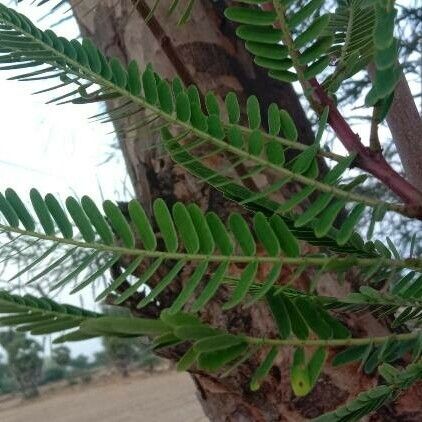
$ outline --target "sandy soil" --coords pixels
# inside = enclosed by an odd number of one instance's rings
[[[17,399],[7,401],[0,404],[0,422],[7,422],[152,422],[203,422],[207,421],[195,396],[193,383],[187,375],[173,372],[168,372],[150,376],[142,374],[136,374],[127,379],[123,379],[116,377],[109,377],[89,385],[60,388],[43,394],[38,399],[28,402],[23,402]]]

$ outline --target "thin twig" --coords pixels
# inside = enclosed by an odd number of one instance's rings
[[[375,106],[374,105],[371,120],[371,126],[369,144],[371,151],[377,152],[381,152],[382,150],[380,142],[378,133],[379,119],[379,107]]]

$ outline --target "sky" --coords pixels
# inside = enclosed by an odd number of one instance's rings
[[[0,190],[4,192],[7,187],[12,187],[24,198],[28,198],[29,190],[34,187],[44,194],[50,192],[57,194],[63,200],[69,195],[80,197],[86,194],[90,196],[98,203],[104,198],[115,200],[128,199],[132,192],[120,151],[112,146],[116,144],[115,137],[110,133],[113,126],[90,122],[87,118],[101,111],[101,105],[60,105],[44,104],[51,98],[51,93],[32,95],[32,93],[51,85],[51,81],[23,82],[6,80],[17,72],[1,71],[0,76],[0,125],[1,129],[0,180]],[[35,22],[46,13],[46,7],[34,7],[29,0],[15,8]],[[85,342],[69,343],[73,354],[84,353],[90,354],[100,348],[98,339]],[[53,29],[60,35],[70,38],[78,37],[78,29],[75,20],[69,20]],[[80,305],[80,297],[63,293],[59,301]],[[94,307],[91,290],[87,289],[83,292],[83,302],[89,309]],[[52,19],[36,22],[43,29],[48,29]]]

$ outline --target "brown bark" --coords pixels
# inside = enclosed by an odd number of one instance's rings
[[[392,105],[387,117],[387,122],[404,168],[405,173],[413,184],[422,192],[422,160],[419,158],[422,157],[422,120],[419,114],[408,84],[403,74],[399,81],[396,88]]]
[[[313,392],[305,398],[295,398],[290,388],[288,363],[290,359],[289,350],[285,349],[279,354],[277,362],[259,391],[253,394],[249,389],[250,377],[262,357],[260,351],[225,378],[195,371],[191,373],[197,387],[198,397],[207,416],[214,421],[298,421],[307,419],[333,409],[375,383],[377,378],[364,375],[353,365],[334,370],[328,366]],[[232,89],[244,100],[249,94],[256,94],[261,100],[264,108],[274,101],[291,113],[298,125],[301,141],[309,143],[313,138],[312,130],[298,99],[291,86],[269,79],[263,71],[255,67],[251,59],[233,35],[233,28],[224,21],[218,8],[223,4],[207,1],[197,2],[190,24],[180,28],[176,27],[174,19],[167,18],[161,9],[156,15],[178,53],[190,76],[203,92],[211,90],[222,96]],[[74,0],[74,11],[83,33],[92,37],[102,51],[111,56],[117,56],[127,63],[129,59],[135,59],[143,65],[150,61],[163,76],[170,77],[175,75],[174,68],[153,35],[133,8],[129,0],[114,1],[110,0],[99,1],[95,9],[91,10],[96,1],[88,0],[81,2]],[[197,202],[204,209],[212,209],[224,217],[235,205],[226,201],[218,192],[197,181],[176,166],[157,149],[145,150],[145,145],[154,141],[152,135],[144,130],[131,137],[122,136],[119,140],[137,196],[148,209],[153,199],[161,197],[170,202],[177,200]],[[201,315],[204,320],[234,332],[241,332],[259,336],[276,335],[276,330],[268,309],[263,302],[247,309],[238,308],[228,312],[221,312],[221,302],[228,293],[223,290],[217,299],[211,302]],[[355,333],[381,334],[387,330],[369,316],[356,317],[351,316],[346,322]],[[327,276],[320,284],[325,294],[343,294],[350,288],[348,283],[340,287],[333,277]],[[176,282],[160,300],[163,308],[181,287]],[[308,286],[312,274],[308,274],[298,281],[302,287]],[[184,351],[180,349],[171,350],[172,357],[177,357]],[[421,413],[417,415],[413,420],[420,420]],[[186,267],[184,276],[191,270]],[[391,414],[397,416],[393,408]]]
[[[403,73],[396,87],[394,94],[394,98],[386,119],[399,155],[405,174],[415,187],[422,191],[422,160],[419,158],[422,157],[422,120],[418,111],[407,81]],[[369,75],[373,80],[375,71],[374,66],[371,64],[368,68]]]

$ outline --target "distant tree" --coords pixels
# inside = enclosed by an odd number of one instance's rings
[[[60,346],[55,348],[52,350],[52,358],[53,360],[57,365],[66,367],[66,366],[70,365],[71,361],[70,349],[68,347],[64,346]]]
[[[84,370],[89,368],[90,367],[89,360],[87,356],[82,354],[80,354],[75,358],[70,360],[69,365],[73,367],[75,369]]]
[[[67,374],[66,367],[60,366],[51,359],[44,363],[44,367],[42,373],[41,384],[46,384],[63,380]]]
[[[122,338],[114,337],[104,337],[103,343],[108,361],[116,368],[123,377],[129,376],[129,368],[136,359],[139,353],[137,345],[135,341],[131,339]]]
[[[12,392],[16,390],[16,384],[11,373],[9,369],[9,367],[6,363],[2,363],[0,358],[0,395],[3,394],[7,394]]]
[[[41,345],[36,341],[29,338],[23,333],[9,331],[0,334],[0,343],[6,352],[8,365],[23,395],[26,399],[35,397],[39,395],[38,386],[40,380],[43,361],[40,355],[42,351]]]
[[[94,359],[93,366],[97,367],[100,366],[106,366],[108,363],[108,358],[107,354],[105,350],[100,350],[102,351],[96,352],[94,354]]]
[[[153,372],[154,368],[163,360],[161,359],[151,352],[150,348],[146,345],[143,345],[143,350],[140,354],[139,356],[138,365],[149,372]]]
[[[76,383],[80,381],[83,383],[87,383],[91,381],[91,370],[94,365],[89,362],[89,358],[84,354],[80,354],[74,358],[70,358],[69,364],[68,379],[71,384]]]
[[[70,349],[65,346],[59,346],[52,349],[51,353],[51,357],[45,361],[43,373],[42,378],[42,383],[46,383],[55,382],[62,380],[69,375],[69,368],[71,361]]]

